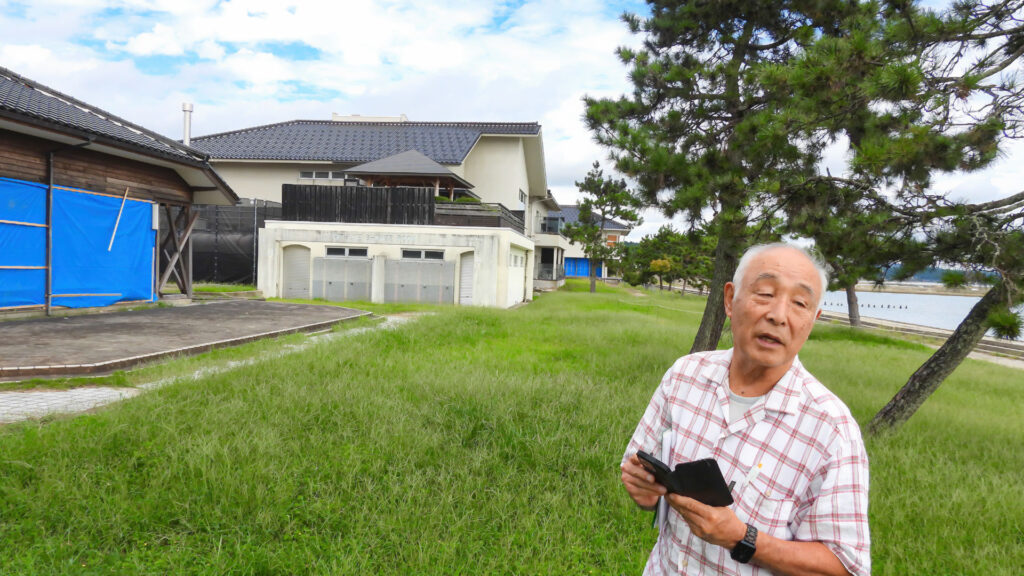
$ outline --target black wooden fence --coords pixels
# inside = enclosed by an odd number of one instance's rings
[[[301,185],[283,184],[282,189],[282,219],[288,221],[333,222],[429,225],[434,224],[434,190],[430,188],[342,186]]]
[[[238,284],[256,284],[258,244],[258,230],[264,226],[266,220],[276,220],[281,218],[281,206],[277,203],[258,200],[244,200],[245,204],[233,206],[193,206],[199,212],[199,217],[191,237],[193,254],[193,281]],[[162,220],[160,229],[167,230],[167,224]]]

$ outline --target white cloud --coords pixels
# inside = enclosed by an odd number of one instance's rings
[[[543,126],[549,186],[561,203],[578,201],[574,181],[582,178],[595,159],[610,172],[607,151],[595,143],[582,120],[582,95],[613,97],[629,91],[627,71],[614,54],[616,47],[640,42],[601,0],[508,2],[504,0],[321,0],[38,0],[25,4],[24,15],[0,14],[0,65],[171,137],[180,137],[182,100],[194,101],[193,133],[199,135],[300,118],[327,119],[332,114],[407,115],[414,120],[473,121],[540,121]],[[966,195],[988,199],[1015,192],[1020,188],[1019,161],[1007,159],[984,175],[939,177],[936,181]],[[655,232],[667,220],[655,211],[646,211],[646,223],[629,237]],[[845,165],[838,147],[828,154],[826,163],[835,175]],[[1011,158],[1022,158],[1024,150],[1014,142]],[[167,70],[154,71],[154,63],[167,62]]]
[[[180,55],[184,53],[184,48],[177,38],[177,34],[174,29],[163,24],[156,24],[151,31],[134,36],[124,43],[123,48],[128,53],[139,56],[162,55]],[[111,42],[107,44],[112,47],[118,47],[116,43]]]

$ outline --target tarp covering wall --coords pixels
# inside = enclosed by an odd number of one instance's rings
[[[151,202],[127,198],[118,222],[122,199],[81,190],[55,187],[53,196],[52,305],[74,308],[104,306],[121,301],[150,301],[154,300],[153,255],[155,240]],[[46,185],[0,177],[0,308],[44,305],[46,273]]]

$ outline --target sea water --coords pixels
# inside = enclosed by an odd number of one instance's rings
[[[862,318],[872,318],[938,328],[954,330],[981,298],[974,296],[940,295],[934,294],[910,294],[868,291],[868,292],[857,291],[860,314]],[[847,300],[845,291],[827,292],[821,309],[833,312],[848,314]],[[1024,315],[1024,309],[1017,312]]]

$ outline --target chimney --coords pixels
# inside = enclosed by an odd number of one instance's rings
[[[182,110],[184,114],[183,142],[186,146],[190,145],[191,118],[191,114],[193,110],[193,105],[186,102],[182,104]]]

